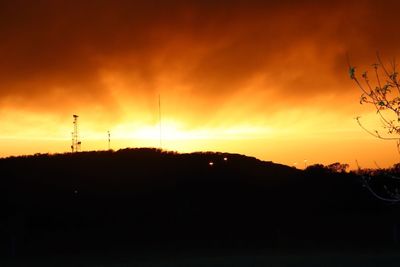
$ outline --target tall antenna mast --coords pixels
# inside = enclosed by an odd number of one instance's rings
[[[73,115],[73,126],[72,139],[72,143],[71,148],[72,152],[79,152],[81,147],[81,141],[79,140],[78,125],[78,115]]]
[[[159,93],[159,145],[161,150],[162,148],[162,130],[161,115],[161,97]]]
[[[108,150],[111,150],[110,141],[111,143],[111,138],[110,131],[108,131]]]
[[[71,137],[72,141],[71,146],[71,151],[74,152],[74,132],[71,132]]]

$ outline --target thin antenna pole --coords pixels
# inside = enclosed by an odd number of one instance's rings
[[[74,132],[71,132],[71,141],[72,139],[71,146],[71,151],[74,152]]]
[[[162,148],[162,130],[161,115],[161,97],[159,93],[159,102],[158,100],[159,104],[158,102],[159,106],[159,144],[161,150]]]
[[[111,140],[110,130],[109,132],[108,130],[108,150],[112,149],[111,148],[110,144]]]

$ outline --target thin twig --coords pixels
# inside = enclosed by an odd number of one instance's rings
[[[390,137],[384,137],[380,135],[379,134],[376,130],[376,133],[371,132],[371,131],[364,127],[360,121],[360,117],[357,117],[355,118],[360,127],[368,133],[373,136],[380,139],[385,140],[400,140],[400,138]]]

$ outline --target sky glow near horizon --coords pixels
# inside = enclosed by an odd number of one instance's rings
[[[340,162],[349,163],[354,169],[356,159],[362,167],[390,166],[400,160],[394,143],[375,139],[360,128],[354,118],[360,115],[366,128],[381,129],[373,107],[359,104],[360,91],[348,76],[346,52],[358,71],[370,70],[378,50],[386,61],[399,55],[398,37],[393,35],[400,20],[395,11],[400,5],[395,1],[234,1],[122,1],[98,1],[95,6],[86,1],[42,1],[38,3],[27,1],[1,1],[0,6],[0,32],[3,41],[0,45],[0,156],[42,153],[56,153],[69,152],[72,127],[72,114],[79,114],[79,127],[83,150],[100,150],[108,148],[107,131],[111,131],[111,148],[116,149],[130,147],[159,147],[159,120],[158,97],[161,96],[162,130],[162,149],[182,151],[218,151],[244,154],[289,165],[300,164],[307,158],[307,164]]]

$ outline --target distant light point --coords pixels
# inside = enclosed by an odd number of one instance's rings
[[[209,162],[209,166],[213,166],[215,164],[212,162],[213,161]]]
[[[226,157],[224,157],[223,160],[226,161],[229,159]]]

